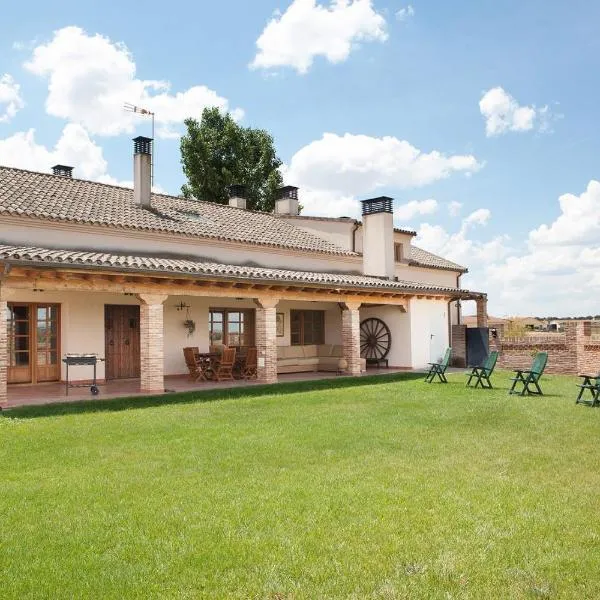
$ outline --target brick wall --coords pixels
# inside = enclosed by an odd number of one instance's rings
[[[265,302],[263,306],[259,305],[256,311],[256,340],[255,340],[257,351],[257,380],[266,383],[273,383],[277,382],[277,354],[276,331],[276,309],[275,305],[271,306]]]
[[[0,357],[2,357],[0,360],[0,408],[7,406],[7,375],[8,359],[7,336],[7,322],[6,318],[7,312],[7,301],[0,301]]]
[[[156,298],[149,298],[140,305],[140,389],[145,392],[164,392],[164,360],[163,305],[160,297]]]
[[[343,355],[347,362],[346,371],[349,375],[355,376],[360,375],[361,364],[360,355],[360,315],[358,307],[347,307],[342,312],[342,333]]]
[[[451,362],[452,366],[459,367],[466,367],[466,325],[453,325],[451,333],[452,358]]]
[[[513,369],[524,369],[529,367],[536,352],[544,351],[548,352],[548,363],[545,372],[563,374],[575,374],[583,372],[589,372],[594,373],[600,371],[600,342],[594,341],[591,336],[591,327],[589,322],[573,322],[566,325],[564,334],[532,335],[519,339],[498,338],[495,342],[490,344],[490,349],[496,349],[500,352],[498,366],[502,368]]]

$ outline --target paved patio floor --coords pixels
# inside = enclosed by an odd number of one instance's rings
[[[57,382],[32,385],[9,385],[8,390],[8,408],[27,405],[36,405],[98,399],[106,399],[124,397],[144,396],[149,394],[140,392],[140,379],[112,380],[99,387],[99,394],[95,396],[91,394],[89,386],[68,389],[68,394],[64,383]],[[257,381],[238,380],[219,382],[208,381],[198,382],[193,382],[186,376],[165,377],[165,393],[183,392],[233,388],[260,385]],[[308,373],[282,374],[278,377],[280,383],[288,382],[333,379],[338,376],[332,372],[306,372]],[[386,369],[370,369],[360,376],[368,376],[411,371],[408,369],[390,368]]]

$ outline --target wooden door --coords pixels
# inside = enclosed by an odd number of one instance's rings
[[[138,378],[140,374],[140,317],[139,306],[131,305],[105,305],[105,337],[106,379]]]
[[[60,306],[56,304],[26,303],[9,303],[7,317],[8,369],[7,377],[8,383],[34,383],[48,381],[56,381],[60,379]]]

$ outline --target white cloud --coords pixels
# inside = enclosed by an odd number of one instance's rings
[[[463,204],[457,201],[451,201],[448,205],[448,211],[450,215],[450,216],[455,217],[459,215],[462,209]]]
[[[71,26],[56,31],[51,41],[36,47],[25,67],[34,74],[48,78],[48,94],[45,105],[48,114],[81,124],[91,133],[101,135],[116,135],[122,133],[133,133],[136,126],[141,123],[140,117],[123,109],[123,103],[128,102],[155,112],[159,136],[165,131],[168,138],[174,135],[173,126],[181,124],[186,117],[199,117],[206,106],[216,106],[223,110],[229,110],[229,101],[205,86],[194,86],[184,91],[171,93],[169,81],[141,80],[136,77],[136,65],[127,47],[98,34],[89,36],[82,28]],[[241,118],[243,112],[236,108],[233,113],[236,118]]]
[[[482,166],[473,155],[446,155],[436,150],[426,153],[419,150],[406,141],[389,136],[380,138],[363,135],[325,133],[321,139],[312,142],[297,151],[283,172],[285,181],[301,188],[301,201],[307,214],[334,216],[345,214],[351,216],[358,212],[357,197],[379,192],[384,188],[414,188],[423,186],[445,178],[454,173],[474,173]]]
[[[4,139],[0,139],[0,165],[49,173],[55,164],[64,164],[74,167],[73,177],[90,180],[127,187],[133,187],[133,182],[129,180],[121,181],[107,174],[107,162],[104,158],[102,148],[93,141],[83,127],[77,124],[70,123],[65,126],[54,148],[48,148],[36,141],[34,128],[24,132],[18,132]],[[165,193],[161,186],[154,186],[153,191],[160,193]]]
[[[16,82],[12,76],[8,74],[0,75],[0,123],[9,122],[24,105],[23,101],[20,94],[20,86]]]
[[[415,12],[413,7],[411,6],[413,5],[407,5],[406,7],[399,9],[396,13],[396,18],[400,21],[405,21],[411,17],[414,16]]]
[[[510,131],[517,132],[529,131],[535,128],[539,131],[544,132],[550,131],[550,122],[553,117],[547,105],[538,109],[534,105],[528,106],[520,106],[517,100],[501,87],[495,87],[485,92],[479,103],[480,111],[486,122],[486,135],[490,137],[500,135]]]
[[[420,215],[429,215],[438,211],[438,204],[436,200],[432,199],[427,199],[422,201],[416,201],[414,200],[396,207],[394,209],[394,216],[397,221],[404,223]]]
[[[283,14],[276,14],[268,23],[256,42],[258,51],[250,67],[267,69],[281,67],[290,67],[303,74],[307,72],[317,56],[323,56],[331,63],[339,63],[347,59],[356,42],[373,40],[382,42],[387,39],[385,18],[373,8],[372,0],[332,0],[328,7],[317,4],[316,0],[294,0]]]

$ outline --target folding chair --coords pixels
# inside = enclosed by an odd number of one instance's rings
[[[584,404],[593,407],[600,406],[600,373],[597,375],[579,375],[580,378],[583,378],[583,382],[577,385],[580,389],[578,396],[576,400],[576,404]],[[591,400],[586,400],[582,398],[586,390],[590,392],[591,396]]]
[[[494,370],[498,357],[498,351],[492,351],[487,358],[482,366],[477,366],[473,368],[466,383],[467,386],[471,386],[471,382],[475,377],[475,383],[473,387],[477,388],[479,384],[482,388],[491,389],[493,387],[491,383],[490,378]]]
[[[235,364],[236,347],[224,349],[221,359],[216,367],[215,374],[216,381],[233,380],[233,368]]]
[[[245,379],[252,379],[257,377],[257,351],[256,347],[249,347],[247,351],[243,365],[241,371],[241,376]]]
[[[538,352],[535,356],[530,370],[514,370],[516,376],[510,379],[514,382],[508,394],[533,395],[544,395],[539,385],[539,381],[543,373],[547,363],[548,356],[547,352]],[[517,385],[522,385],[523,389],[519,392],[516,388]],[[535,390],[531,390],[531,386],[535,386]]]
[[[433,382],[436,374],[440,381],[441,382],[446,383],[448,382],[445,376],[445,372],[449,364],[451,356],[452,349],[448,347],[441,362],[437,363],[427,363],[430,365],[430,369],[425,379],[425,382],[429,383]]]
[[[185,347],[183,350],[185,360],[189,373],[190,378],[194,381],[205,380],[206,378],[202,366],[202,361],[198,360],[197,356],[198,354],[198,347]]]

